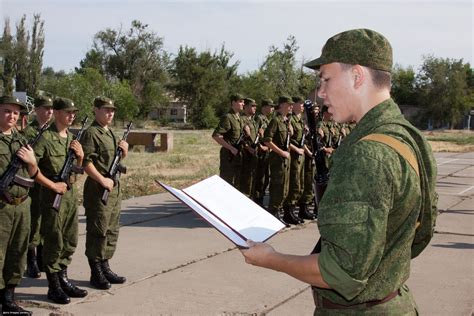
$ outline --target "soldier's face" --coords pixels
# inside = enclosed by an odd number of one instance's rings
[[[350,70],[343,70],[340,63],[333,63],[320,66],[320,86],[318,90],[318,95],[323,101],[324,105],[328,106],[328,111],[336,122],[342,123],[347,122],[354,118],[356,107],[356,98],[354,86]]]
[[[40,106],[40,107],[35,108],[35,112],[37,116],[38,121],[43,124],[49,121],[51,118],[53,114],[53,108],[51,107]]]
[[[292,108],[292,112],[295,114],[299,114],[303,112],[303,103],[297,103],[293,104]]]
[[[61,110],[54,110],[55,122],[59,124],[61,126],[67,126],[65,127],[71,126],[74,121],[76,117],[77,112],[75,111]]]
[[[2,104],[4,105],[0,105],[0,127],[2,131],[6,131],[14,127],[20,115],[20,108],[18,105],[8,104]]]
[[[103,126],[105,126],[109,125],[112,121],[114,117],[115,109],[111,108],[107,108],[101,107],[103,108],[95,108],[95,113],[96,119],[99,124]]]
[[[237,100],[232,102],[231,106],[234,112],[237,113],[242,111],[244,106],[244,100]]]

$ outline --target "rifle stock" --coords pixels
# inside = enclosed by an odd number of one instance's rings
[[[108,171],[106,176],[114,181],[114,186],[117,184],[119,175],[121,173],[126,173],[126,167],[120,164],[122,156],[122,152],[123,152],[122,148],[118,147],[111,165]],[[101,202],[105,205],[107,205],[107,203],[110,191],[105,188],[101,198]],[[122,138],[123,141],[126,141],[129,134],[132,126],[132,121],[127,126]]]

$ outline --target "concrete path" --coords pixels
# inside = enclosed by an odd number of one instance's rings
[[[240,253],[230,242],[191,211],[168,194],[159,194],[123,201],[119,246],[111,264],[114,270],[126,276],[128,280],[124,285],[115,285],[108,291],[95,290],[89,286],[89,268],[84,254],[85,234],[85,218],[81,213],[79,245],[69,269],[69,277],[90,292],[85,299],[73,299],[70,304],[62,306],[49,302],[46,297],[47,283],[44,276],[37,280],[23,278],[21,286],[17,290],[17,299],[37,315],[312,315],[314,307],[309,286],[283,274],[246,265]],[[471,315],[473,311],[474,287],[474,153],[455,154],[444,153],[436,155],[439,169],[437,189],[440,195],[438,222],[435,236],[427,250],[418,258],[412,261],[412,272],[408,284],[413,291],[422,315]],[[295,254],[306,254],[310,252],[319,236],[316,223],[312,222],[283,231],[269,241],[279,251]]]

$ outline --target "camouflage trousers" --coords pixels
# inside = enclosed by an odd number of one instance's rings
[[[313,295],[315,302],[316,308],[314,312],[314,316],[333,316],[340,315],[345,316],[370,315],[377,316],[382,315],[393,316],[398,315],[414,316],[418,315],[417,305],[416,304],[411,293],[406,285],[403,285],[400,289],[399,294],[395,297],[387,302],[369,307],[363,306],[366,304],[359,304],[353,308],[343,309],[328,309],[317,307],[321,305],[321,297],[313,289]]]
[[[30,221],[30,215],[29,211],[30,203],[30,199],[24,200],[24,202],[17,206],[5,204],[0,202],[0,283],[0,289],[4,288],[8,285],[18,285],[23,275],[24,269],[26,265],[26,255],[28,244]]]
[[[46,272],[53,273],[58,272],[71,263],[73,255],[76,249],[78,241],[78,219],[77,190],[74,186],[63,195],[59,211],[52,208],[56,193],[45,188],[42,188],[41,195],[42,214],[41,227],[41,234],[43,237],[43,267]]]
[[[295,206],[298,202],[303,192],[304,180],[304,169],[305,159],[304,155],[300,155],[294,152],[291,152],[291,158],[289,174],[289,185],[288,194],[284,202],[284,206],[291,207]]]
[[[268,205],[269,210],[278,210],[282,208],[285,199],[288,193],[289,183],[290,158],[288,159],[284,158],[273,152],[271,152],[269,156],[270,174],[270,188],[269,207]]]
[[[247,151],[244,150],[242,154],[242,163],[241,172],[240,187],[240,191],[247,196],[250,197],[255,176],[257,160],[256,156]]]
[[[303,191],[298,204],[304,204],[308,205],[314,203],[314,193],[313,186],[315,171],[315,166],[314,159],[310,156],[305,156],[304,170]]]
[[[222,147],[220,151],[220,177],[232,185],[237,189],[240,189],[240,181],[242,162],[242,154],[240,153],[234,156],[230,151]]]
[[[121,201],[120,184],[119,182],[110,193],[108,198],[107,205],[103,205],[101,199],[104,189],[100,184],[88,177],[84,186],[84,202],[86,221],[86,246],[85,255],[90,260],[100,260],[111,259],[115,252],[118,240],[120,224]]]
[[[42,238],[40,233],[41,221],[41,203],[40,198],[41,186],[35,183],[35,186],[31,189],[29,193],[31,200],[30,212],[31,216],[31,222],[29,242],[29,249],[33,249],[37,247],[42,242]]]
[[[255,174],[252,192],[252,198],[256,201],[263,201],[264,195],[265,197],[265,192],[269,184],[270,173],[269,164],[269,152],[261,153],[257,156],[257,161]]]

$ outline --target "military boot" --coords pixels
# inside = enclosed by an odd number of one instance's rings
[[[67,271],[67,267],[65,267],[60,271],[58,272],[59,282],[62,289],[69,297],[79,297],[79,298],[87,296],[88,292],[86,290],[78,288],[78,287],[71,283],[69,279],[68,278]]]
[[[287,206],[286,207],[285,205],[284,210],[283,220],[287,223],[295,225],[300,224],[300,222],[296,216],[294,215],[294,211],[293,207]]]
[[[110,282],[107,279],[104,275],[100,261],[90,260],[89,259],[89,264],[91,269],[91,273],[90,284],[96,288],[99,289],[106,290],[110,288],[111,286]]]
[[[41,273],[38,266],[37,261],[36,251],[33,247],[33,249],[28,249],[27,254],[27,267],[25,275],[30,278],[39,278],[41,277]]]
[[[50,273],[46,272],[47,277],[48,281],[48,290],[47,297],[54,302],[60,304],[66,304],[70,303],[70,299],[68,295],[64,292],[60,284],[58,273]]]
[[[271,208],[267,211],[283,223],[286,227],[290,227],[290,224],[286,222],[281,218],[280,214],[280,210]]]
[[[15,301],[14,298],[15,285],[7,285],[5,289],[2,289],[0,293],[1,295],[0,299],[2,306],[2,314],[6,315],[10,314],[21,315],[30,315],[33,313],[30,311],[28,311],[19,306]]]
[[[313,220],[315,219],[314,215],[309,212],[308,207],[306,204],[300,204],[299,207],[299,215],[298,213],[299,218],[304,219]]]
[[[106,279],[112,284],[121,284],[125,283],[126,279],[125,277],[117,275],[117,274],[110,269],[109,263],[107,259],[101,261],[101,265],[103,273]]]

